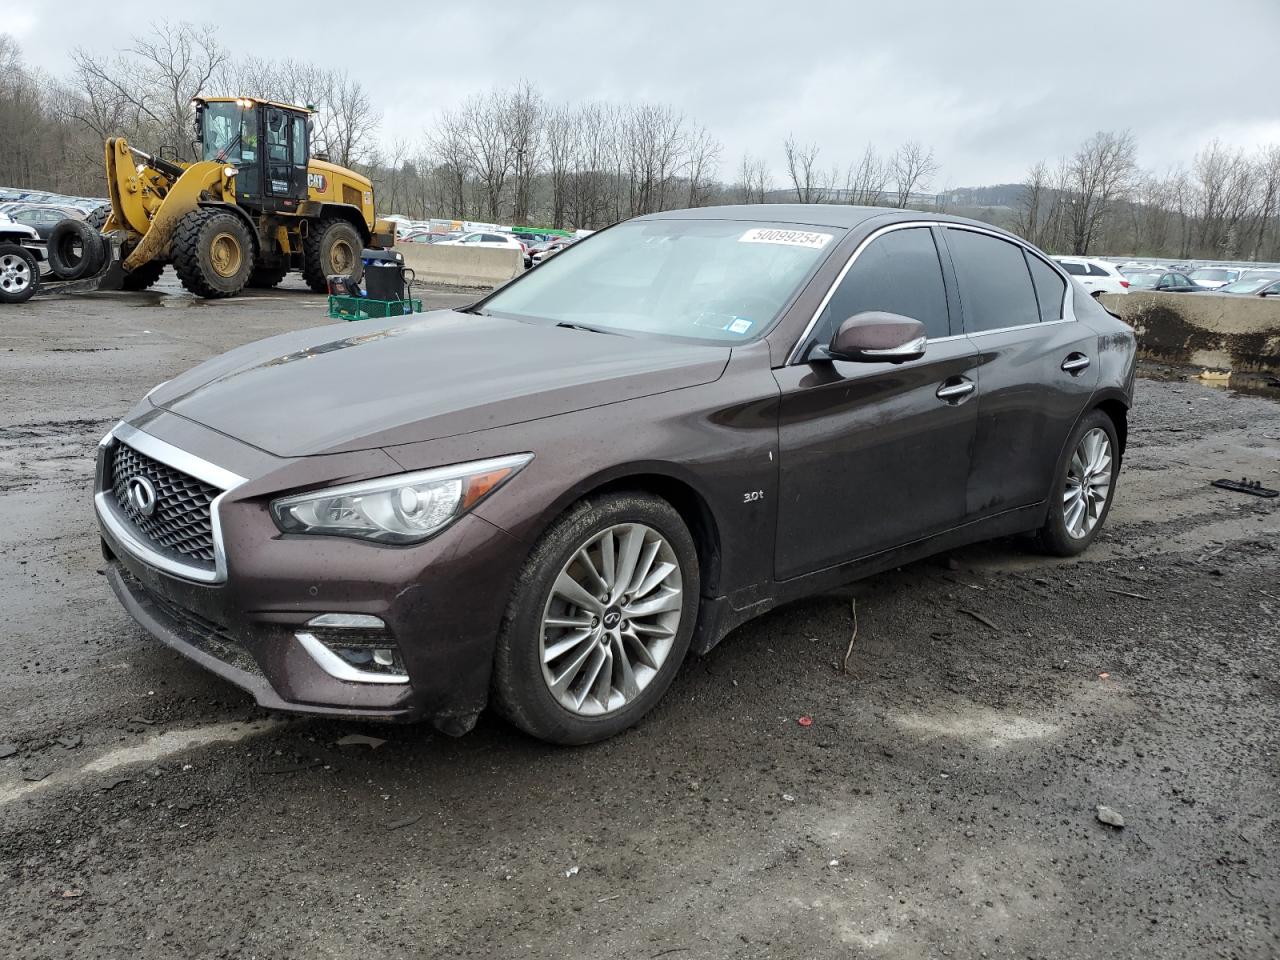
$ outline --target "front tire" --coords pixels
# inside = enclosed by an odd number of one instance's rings
[[[644,493],[616,493],[578,503],[546,532],[526,561],[502,624],[495,660],[493,694],[496,709],[518,728],[535,737],[556,744],[584,744],[608,738],[636,724],[665,694],[687,652],[698,614],[700,575],[696,548],[686,525],[670,503]]]
[[[345,219],[331,218],[312,223],[312,228],[304,242],[304,278],[312,292],[325,293],[328,289],[328,276],[333,275],[347,276],[359,283],[363,275],[362,253],[364,248],[362,237],[355,227]]]
[[[0,241],[0,303],[17,304],[28,300],[38,291],[40,280],[39,265],[33,254],[18,244]]]
[[[165,268],[165,263],[161,260],[156,260],[145,263],[133,271],[126,271],[122,280],[121,288],[126,291],[138,292],[146,290],[159,280]]]
[[[1106,413],[1095,409],[1082,418],[1069,438],[1058,468],[1046,520],[1038,535],[1041,546],[1050,554],[1064,557],[1078,555],[1088,548],[1097,537],[1108,514],[1113,498],[1120,465],[1119,443],[1114,423]]]
[[[192,293],[205,298],[223,298],[235,296],[243,290],[253,269],[255,259],[252,237],[248,228],[237,214],[214,208],[199,208],[187,214],[179,221],[174,233],[171,249],[173,265],[183,286]]]

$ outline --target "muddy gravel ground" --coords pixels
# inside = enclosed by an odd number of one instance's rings
[[[1017,539],[967,549],[778,610],[738,630],[709,656],[688,663],[663,704],[638,730],[596,747],[568,750],[535,744],[491,717],[457,741],[422,727],[355,725],[273,715],[150,639],[123,614],[104,583],[90,503],[91,459],[99,436],[149,387],[209,355],[258,337],[325,321],[322,299],[296,289],[213,304],[189,301],[168,280],[157,293],[40,301],[0,311],[0,956],[16,958],[824,957],[1275,957],[1280,951],[1280,711],[1280,503],[1213,489],[1212,478],[1250,476],[1280,487],[1280,404],[1191,383],[1141,381],[1118,498],[1103,539],[1079,561],[1048,560]],[[854,599],[859,629],[846,676],[836,669],[850,640]],[[1124,817],[1122,830],[1098,822],[1099,803]],[[429,302],[449,306],[467,298],[438,293]]]

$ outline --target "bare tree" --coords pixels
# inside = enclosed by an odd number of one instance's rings
[[[127,130],[96,129],[100,137],[121,131],[153,139],[153,149],[163,145],[172,146],[181,155],[190,156],[193,111],[191,99],[205,90],[230,57],[220,44],[214,27],[162,21],[147,35],[135,37],[130,46],[111,59],[77,47],[72,55],[77,85],[88,107],[77,118],[88,125],[125,122]]]
[[[711,136],[705,128],[698,127],[687,137],[687,162],[685,168],[685,176],[688,186],[686,201],[686,207],[696,207],[706,205],[713,189],[714,179],[719,169],[722,147],[718,140]]]
[[[914,191],[927,189],[940,167],[931,148],[927,149],[918,142],[913,140],[902,145],[894,155],[891,162],[892,174],[896,187],[896,207],[905,209]]]
[[[512,209],[514,222],[523,223],[528,222],[531,200],[531,182],[540,165],[543,142],[544,107],[539,92],[527,81],[522,81],[507,94],[504,113],[506,137],[514,189]]]
[[[1071,252],[1078,255],[1086,255],[1118,201],[1123,197],[1130,186],[1135,170],[1135,143],[1131,133],[1099,132],[1085,142],[1065,165],[1066,177],[1066,214]]]
[[[849,167],[846,176],[845,199],[847,203],[855,205],[874,206],[881,204],[887,186],[893,174],[890,162],[880,157],[873,145],[869,143],[860,159]]]
[[[569,205],[570,181],[575,166],[579,161],[580,139],[578,135],[580,131],[577,114],[568,104],[550,108],[545,117],[545,132],[547,159],[547,172],[550,183],[552,227],[564,228]]]
[[[820,151],[817,144],[800,145],[791,134],[784,141],[784,153],[787,170],[797,202],[805,204],[825,202],[828,192],[827,187],[821,182],[823,178],[817,167],[817,159]]]
[[[1057,194],[1051,189],[1049,169],[1044,161],[1039,161],[1031,167],[1023,183],[1023,190],[1015,216],[1015,229],[1022,237],[1043,248],[1052,247],[1050,231]]]
[[[754,158],[749,154],[744,154],[738,169],[738,181],[734,188],[734,195],[740,202],[749,204],[766,202],[770,187],[768,166],[762,159]]]

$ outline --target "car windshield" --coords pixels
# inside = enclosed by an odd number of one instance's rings
[[[674,336],[718,343],[742,342],[764,333],[844,231],[838,228],[701,219],[631,220],[574,245],[484,302],[482,312],[525,319],[570,323],[617,333]]]
[[[1127,277],[1132,287],[1145,288],[1153,288],[1164,273],[1158,272],[1136,272],[1127,274]]]
[[[1230,282],[1236,278],[1238,272],[1222,269],[1198,269],[1190,274],[1190,279],[1197,281],[1224,282]]]
[[[1244,279],[1229,283],[1220,288],[1220,292],[1246,294],[1255,292],[1275,281],[1277,277],[1267,277],[1263,276]]]

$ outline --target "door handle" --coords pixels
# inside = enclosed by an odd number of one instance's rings
[[[1089,357],[1079,352],[1073,352],[1061,363],[1061,369],[1075,376],[1087,368],[1091,362]]]
[[[936,392],[936,396],[943,401],[954,404],[961,402],[976,390],[976,383],[963,377],[949,379],[939,386]]]

